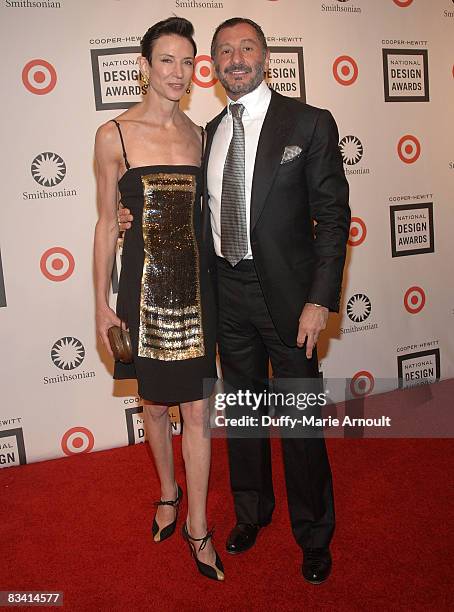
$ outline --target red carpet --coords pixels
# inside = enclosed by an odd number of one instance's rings
[[[225,440],[214,440],[209,518],[216,526],[215,541],[224,561],[227,579],[222,585],[199,577],[179,532],[162,544],[153,544],[150,534],[153,501],[157,496],[157,482],[148,446],[139,445],[3,470],[0,474],[2,508],[0,589],[64,591],[65,611],[219,610],[452,610],[452,505],[453,443],[449,440],[330,440],[328,445],[334,474],[338,525],[333,544],[334,572],[327,583],[315,587],[304,582],[300,572],[301,554],[292,537],[287,514],[279,440],[273,440],[277,506],[272,524],[263,530],[254,549],[236,558],[223,553],[224,541],[233,522],[232,504],[228,491]],[[180,439],[175,440],[179,482],[183,483]]]

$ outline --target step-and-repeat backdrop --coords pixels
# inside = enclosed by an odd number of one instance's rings
[[[96,210],[93,144],[96,127],[140,99],[137,59],[140,38],[151,24],[173,14],[189,18],[195,25],[198,47],[192,90],[182,106],[197,123],[203,124],[222,109],[226,98],[213,73],[209,52],[212,33],[218,23],[232,16],[248,16],[262,25],[272,52],[268,78],[271,87],[284,94],[331,110],[339,125],[340,145],[351,190],[352,221],[341,314],[331,317],[328,332],[320,342],[321,367],[325,377],[348,379],[354,398],[381,391],[379,381],[388,381],[388,387],[407,386],[454,376],[453,207],[454,149],[454,0],[205,0],[60,0],[1,0],[2,96],[2,219],[0,235],[1,403],[0,416],[0,468],[139,442],[145,438],[142,413],[134,382],[112,383],[112,362],[98,344],[95,333],[92,247]],[[112,275],[112,300],[114,304],[120,266],[119,257]]]

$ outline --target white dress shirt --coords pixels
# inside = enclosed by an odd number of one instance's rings
[[[228,111],[219,124],[214,136],[209,157],[207,173],[207,183],[209,198],[209,203],[215,251],[218,256],[222,256],[221,249],[221,203],[223,172],[227,153],[233,133],[233,122],[230,110],[230,104],[241,103],[245,108],[242,118],[245,137],[245,192],[248,250],[245,259],[252,259],[252,252],[250,240],[250,211],[252,182],[258,143],[264,119],[268,109],[271,97],[271,92],[264,80],[256,89],[235,101],[228,99]]]

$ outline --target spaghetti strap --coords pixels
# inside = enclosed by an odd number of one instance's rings
[[[130,165],[127,158],[124,142],[119,122],[118,122],[114,119],[111,120],[116,124],[119,134],[121,142],[123,153],[124,160],[126,168],[128,171],[130,169]]]
[[[202,148],[201,163],[203,166],[203,162],[205,150],[205,131],[203,127],[201,127]]]

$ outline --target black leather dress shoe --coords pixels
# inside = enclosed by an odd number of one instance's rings
[[[319,584],[325,581],[329,576],[331,571],[332,563],[331,555],[329,549],[325,548],[310,548],[304,550],[304,558],[302,568],[303,577],[309,582],[313,584]]]
[[[261,526],[254,524],[238,523],[229,534],[226,545],[226,550],[231,554],[237,554],[246,551],[252,547],[255,543],[257,535]]]

